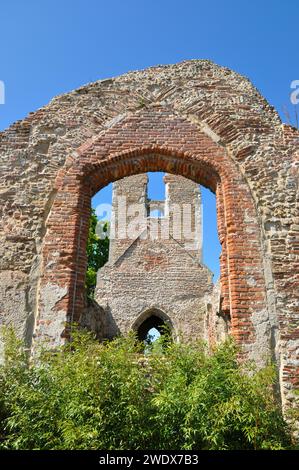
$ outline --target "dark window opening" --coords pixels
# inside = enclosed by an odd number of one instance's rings
[[[150,331],[154,329],[158,331],[159,335],[163,334],[166,324],[161,318],[155,315],[152,315],[146,319],[139,327],[137,331],[137,336],[140,341],[145,341]]]
[[[151,352],[156,345],[160,351],[162,351],[166,343],[170,340],[171,336],[170,328],[169,324],[160,317],[154,314],[145,319],[140,325],[137,329],[137,337],[140,342],[144,344],[144,353],[147,354]]]

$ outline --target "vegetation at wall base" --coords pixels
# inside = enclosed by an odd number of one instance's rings
[[[184,344],[167,341],[161,336],[163,347],[155,346],[148,355],[140,354],[144,347],[133,334],[100,344],[86,331],[75,331],[71,342],[56,350],[41,350],[29,364],[25,349],[11,331],[7,329],[5,344],[5,361],[0,367],[0,449],[74,449],[129,450],[142,449],[163,450],[172,449],[215,450],[292,449],[291,434],[275,398],[274,387],[276,378],[275,370],[271,365],[259,371],[255,370],[252,364],[239,364],[237,349],[232,340],[227,341],[218,347],[210,354],[203,343]]]

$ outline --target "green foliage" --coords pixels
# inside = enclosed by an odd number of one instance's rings
[[[220,346],[212,354],[208,354],[204,345],[200,343],[186,345],[168,341],[147,356],[140,354],[145,345],[137,342],[134,335],[100,344],[93,339],[90,333],[75,331],[73,341],[56,351],[43,351],[35,362],[27,367],[26,355],[21,346],[10,336],[6,343],[6,359],[0,370],[1,449],[9,449],[199,449],[285,449],[290,447],[289,431],[274,397],[273,389],[275,374],[272,365],[256,372],[249,364],[241,367],[238,363],[236,349],[231,340]]]
[[[98,221],[96,214],[94,209],[92,209],[89,226],[89,233],[87,243],[87,251],[88,265],[86,275],[86,290],[88,298],[93,298],[96,281],[97,271],[108,261],[109,251],[108,222],[103,223],[100,227],[102,236],[98,236],[96,232]]]

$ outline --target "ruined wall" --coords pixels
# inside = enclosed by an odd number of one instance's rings
[[[0,245],[0,322],[15,325],[20,335],[26,336],[29,343],[34,331],[56,344],[60,342],[65,321],[82,312],[85,262],[84,247],[90,197],[108,182],[140,172],[159,170],[183,175],[211,188],[217,195],[219,237],[222,247],[220,287],[223,311],[231,315],[232,333],[257,362],[270,352],[278,363],[283,402],[292,400],[292,389],[298,385],[298,352],[299,342],[298,307],[298,240],[299,230],[298,207],[298,131],[282,124],[276,112],[263,98],[247,79],[224,67],[220,67],[209,61],[188,61],[176,65],[156,67],[93,83],[54,99],[49,104],[0,134],[0,212],[1,222]]]

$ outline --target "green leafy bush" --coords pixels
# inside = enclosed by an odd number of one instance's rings
[[[22,346],[9,333],[6,343],[6,359],[0,370],[1,449],[10,449],[198,449],[285,449],[290,447],[289,431],[274,397],[275,372],[272,366],[256,372],[249,364],[242,366],[238,364],[236,348],[232,341],[228,341],[217,348],[211,355],[202,343],[180,344],[165,340],[162,348],[156,347],[146,356],[140,353],[143,347],[132,334],[100,345],[88,332],[76,332],[71,343],[55,351],[42,351],[38,359],[28,367],[27,358]]]

